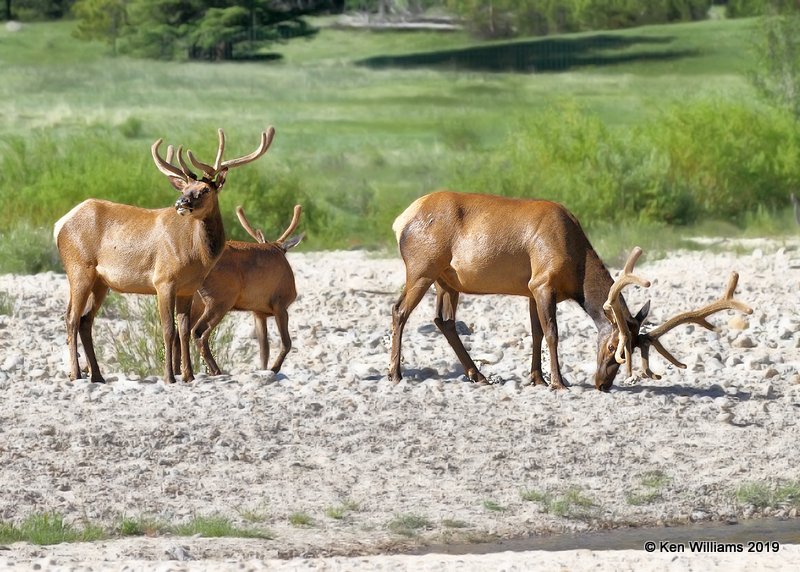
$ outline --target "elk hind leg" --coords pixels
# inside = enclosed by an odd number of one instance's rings
[[[70,380],[76,380],[82,378],[78,356],[78,343],[81,319],[92,295],[92,287],[96,276],[69,275],[70,289],[69,300],[65,320],[70,359]]]
[[[208,303],[203,313],[194,326],[192,334],[196,341],[197,346],[202,358],[204,361],[208,370],[211,375],[221,375],[222,372],[214,358],[210,346],[210,337],[216,327],[227,313],[228,308],[220,307],[216,308]]]
[[[267,370],[269,366],[270,349],[266,319],[267,315],[259,312],[253,312],[254,324],[255,333],[259,348],[260,364],[260,370]]]
[[[279,371],[288,353],[292,347],[292,343],[288,328],[288,312],[287,308],[282,307],[275,312],[274,316],[281,339],[281,350],[271,369],[276,373]]]
[[[441,281],[437,281],[436,286],[437,291],[435,324],[445,337],[455,352],[464,369],[466,375],[471,381],[483,383],[487,380],[480,372],[464,346],[457,333],[455,317],[459,296],[458,292],[450,288]]]
[[[541,285],[537,286],[531,285],[530,288],[534,298],[540,325],[548,346],[551,364],[551,382],[550,387],[553,389],[564,389],[565,387],[560,371],[560,367],[558,355],[558,330],[556,318],[556,295],[553,289],[545,285]]]
[[[92,329],[95,316],[107,296],[109,288],[102,282],[96,281],[92,289],[91,295],[86,304],[92,304],[88,311],[80,317],[79,328],[80,339],[84,349],[89,369],[90,381],[94,383],[105,383],[105,380],[100,372],[99,365],[97,361],[93,343]]]
[[[393,382],[399,382],[402,378],[400,367],[401,361],[402,334],[406,323],[411,313],[421,300],[435,280],[421,277],[407,281],[398,299],[392,308],[392,344],[389,377]]]
[[[531,325],[533,346],[532,349],[532,359],[530,377],[533,385],[546,385],[543,376],[541,355],[542,347],[542,343],[544,336],[541,324],[539,319],[536,302],[533,298],[529,298],[529,309]]]

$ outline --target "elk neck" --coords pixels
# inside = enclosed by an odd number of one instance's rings
[[[614,281],[605,265],[593,249],[589,249],[587,253],[583,286],[583,300],[580,304],[594,322],[599,333],[610,328],[611,324],[604,311],[603,307]]]
[[[199,248],[204,265],[211,266],[220,256],[225,246],[226,239],[221,214],[218,208],[214,208],[207,214],[203,218],[197,219],[194,232],[194,242]]]

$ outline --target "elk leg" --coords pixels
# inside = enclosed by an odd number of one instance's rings
[[[175,311],[175,294],[170,285],[168,284],[157,288],[157,300],[162,329],[165,351],[165,360],[164,383],[176,383],[173,367],[173,347],[175,343],[175,339],[176,331],[174,319]]]
[[[91,294],[91,281],[84,277],[77,277],[73,280],[70,276],[70,293],[67,311],[65,318],[70,359],[70,379],[74,380],[82,378],[78,357],[78,340],[80,327],[81,317]],[[91,276],[91,280],[95,279]]]
[[[180,356],[174,357],[180,357],[181,371],[182,377],[184,382],[189,382],[194,380],[194,376],[192,367],[190,349],[190,321],[193,296],[179,297],[176,300],[176,310],[177,322],[180,345]],[[177,371],[177,367],[173,364],[173,372]]]
[[[551,365],[551,389],[564,389],[565,387],[560,372],[560,368],[558,354],[558,330],[556,318],[556,297],[555,293],[552,289],[545,286],[540,286],[531,289],[537,308],[540,326],[542,329],[548,346]]]
[[[255,332],[259,347],[261,367],[262,371],[268,369],[270,350],[269,342],[266,319],[266,315],[262,313],[253,312]]]
[[[95,316],[107,296],[109,288],[103,282],[96,282],[92,290],[92,294],[90,299],[92,306],[89,312],[80,317],[79,328],[80,338],[85,352],[90,374],[90,381],[94,383],[106,383],[100,371],[93,345],[92,329]]]
[[[418,278],[412,282],[408,280],[392,310],[392,341],[391,358],[389,370],[389,377],[391,381],[398,382],[402,379],[400,368],[402,335],[405,324],[414,308],[418,305],[434,281],[427,278]]]
[[[288,325],[288,310],[285,308],[279,308],[274,315],[275,321],[281,337],[281,350],[271,369],[276,373],[279,371],[288,353],[292,347],[292,342],[289,334]]]
[[[530,377],[534,386],[539,385],[547,385],[544,380],[541,366],[542,362],[541,358],[542,344],[544,336],[541,324],[539,320],[536,302],[532,297],[529,301],[529,309],[531,324],[533,348],[532,349],[532,361]]]
[[[222,372],[214,358],[210,348],[210,344],[209,340],[211,334],[230,308],[219,307],[215,310],[213,306],[208,304],[202,315],[195,325],[192,334],[196,341],[198,349],[205,363],[208,370],[211,375],[221,375]]]
[[[455,352],[464,369],[466,375],[471,381],[483,383],[487,381],[485,376],[481,374],[465,348],[457,333],[455,323],[455,317],[459,296],[458,292],[449,288],[442,281],[437,281],[436,316],[434,320],[435,324],[445,337]]]

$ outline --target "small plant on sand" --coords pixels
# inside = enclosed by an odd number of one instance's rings
[[[268,519],[269,515],[265,510],[251,509],[240,508],[237,511],[240,517],[245,521],[251,523],[259,523],[264,522]]]
[[[0,541],[5,542],[24,541],[39,545],[50,545],[65,542],[88,541],[98,540],[106,537],[102,528],[87,522],[82,529],[77,529],[65,522],[59,513],[37,513],[28,517],[18,526],[8,523],[0,523]]]
[[[170,527],[153,519],[144,517],[135,518],[129,517],[122,517],[119,521],[116,527],[115,532],[120,536],[126,537],[131,536],[155,536],[161,533],[169,532]]]
[[[387,524],[387,528],[393,533],[408,537],[415,536],[419,531],[432,529],[433,525],[430,520],[422,516],[410,514],[399,515],[394,518]]]
[[[540,503],[543,511],[561,517],[581,520],[586,519],[591,517],[596,505],[592,499],[587,496],[576,486],[565,491],[563,495],[559,496],[554,496],[549,493],[543,493],[533,490],[526,490],[521,493],[523,500]]]
[[[657,469],[642,474],[639,478],[639,485],[633,490],[626,494],[626,499],[629,505],[640,506],[650,504],[662,498],[662,490],[672,479],[662,471]]]
[[[442,519],[442,526],[446,528],[454,529],[458,529],[469,528],[470,524],[464,521],[456,519]]]
[[[495,501],[488,499],[483,501],[483,506],[487,511],[494,512],[504,512],[508,509]]]
[[[795,481],[775,486],[764,483],[751,482],[742,484],[736,491],[736,499],[740,505],[751,505],[757,508],[764,508],[781,506],[786,507],[800,507],[800,481]]]
[[[0,290],[0,315],[12,315],[14,308],[14,298],[8,292]]]
[[[348,500],[341,504],[329,507],[325,509],[325,515],[330,518],[337,520],[342,520],[351,512],[359,510],[358,504]]]
[[[296,527],[310,527],[314,525],[314,522],[311,516],[304,512],[298,511],[299,512],[294,512],[289,515],[288,519],[291,524]]]
[[[228,518],[221,516],[206,516],[202,517],[196,517],[185,524],[172,527],[172,532],[177,535],[182,536],[188,536],[199,535],[203,537],[231,537],[254,538],[271,539],[272,535],[266,531],[246,528],[241,528],[234,526]]]

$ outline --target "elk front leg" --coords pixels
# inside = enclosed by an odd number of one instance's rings
[[[193,296],[187,297],[178,297],[176,301],[176,309],[178,330],[180,345],[180,352],[181,374],[184,382],[190,382],[194,380],[194,376],[192,367],[190,349],[190,321]],[[177,370],[173,365],[173,371]]]
[[[433,322],[443,334],[453,349],[462,365],[466,375],[472,382],[486,383],[486,378],[480,372],[461,341],[456,330],[455,317],[459,296],[458,292],[449,288],[442,281],[437,281],[436,316]]]
[[[418,305],[433,282],[430,278],[418,278],[412,281],[407,280],[402,292],[392,309],[392,341],[391,358],[389,370],[390,381],[399,382],[402,378],[400,367],[401,361],[401,355],[402,335],[405,324],[414,308]]]
[[[548,346],[551,365],[551,382],[550,387],[553,389],[564,389],[565,387],[560,371],[560,367],[558,355],[558,330],[556,318],[556,296],[554,291],[546,286],[531,286],[531,290],[536,304],[539,322]]]
[[[175,383],[175,379],[173,367],[173,346],[175,342],[176,329],[174,320],[175,310],[175,294],[170,284],[161,287],[157,287],[157,300],[165,350],[165,360],[164,383]]]
[[[530,375],[533,385],[546,385],[543,376],[541,367],[542,359],[541,361],[542,342],[544,337],[542,328],[539,319],[537,307],[535,300],[531,297],[529,300],[529,307],[532,335],[532,362]]]

